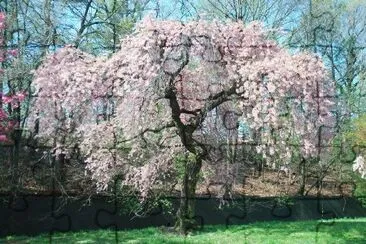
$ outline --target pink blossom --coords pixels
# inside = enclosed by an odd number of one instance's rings
[[[17,101],[21,101],[20,102],[24,100],[26,96],[26,93],[22,92],[19,93],[18,92],[16,96],[15,97],[19,100]]]
[[[18,50],[16,49],[11,49],[13,50],[9,50],[7,51],[8,55],[10,55],[14,57],[16,57],[18,54]]]
[[[12,102],[13,100],[14,99],[10,96],[3,96],[2,99],[4,104],[7,104]]]
[[[4,135],[0,134],[0,142],[6,142],[8,140],[6,135]]]
[[[0,12],[0,30],[1,30],[5,29],[6,23],[5,24],[6,17],[4,12]]]

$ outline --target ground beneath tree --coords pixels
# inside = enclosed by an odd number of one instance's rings
[[[219,196],[242,195],[262,197],[268,197],[299,196],[301,178],[297,176],[291,178],[275,170],[265,168],[261,173],[248,170],[248,174],[234,182],[231,192],[225,190],[222,183],[218,182],[209,184],[201,182],[198,186],[196,193],[198,195],[208,195]],[[93,187],[93,182],[84,175],[84,169],[78,165],[68,165],[65,172],[68,183],[60,188],[57,182],[54,190],[52,186],[52,170],[48,167],[31,167],[25,164],[19,165],[20,177],[18,191],[30,194],[48,194],[73,195],[86,195],[95,194],[95,190]],[[355,186],[350,180],[339,180],[339,172],[335,169],[329,172],[319,185],[317,185],[317,178],[315,173],[307,175],[304,193],[307,196],[319,196],[324,197],[353,196]],[[0,187],[0,193],[6,194],[12,191],[10,187],[11,183],[10,170],[10,165],[5,163],[0,166],[0,179],[2,183]],[[172,195],[180,196],[178,185],[175,191]]]
[[[264,197],[289,196],[299,196],[300,180],[298,177],[291,178],[272,170],[266,169],[260,174],[247,176],[243,182],[235,182],[231,194],[234,195],[242,195]],[[336,197],[341,196],[353,196],[354,184],[349,181],[343,181],[337,180],[335,176],[326,176],[321,182],[321,184],[317,184],[317,178],[313,176],[314,177],[307,177],[305,182],[305,188],[304,192],[306,196]],[[208,195],[206,194],[218,195],[222,194],[222,184],[213,184],[208,186],[203,184],[198,186],[197,194],[200,195]]]

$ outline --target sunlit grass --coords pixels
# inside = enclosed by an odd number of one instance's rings
[[[53,243],[77,243],[81,244],[92,243],[115,243],[116,239],[120,243],[228,243],[321,243],[366,243],[366,218],[357,218],[353,219],[340,219],[317,221],[297,221],[291,222],[287,221],[281,222],[261,222],[244,225],[233,225],[228,227],[220,225],[214,226],[204,226],[203,230],[192,233],[186,236],[163,232],[158,228],[150,228],[121,231],[116,232],[112,230],[85,231],[75,232],[47,234],[31,237],[10,236],[4,239],[0,239],[0,243],[49,243],[51,239]]]

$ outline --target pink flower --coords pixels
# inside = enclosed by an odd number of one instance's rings
[[[13,99],[9,96],[3,96],[2,99],[4,104],[8,104],[8,103],[12,102]]]
[[[1,135],[0,133],[0,142],[6,142],[8,140],[6,135]]]
[[[5,26],[5,21],[6,17],[4,12],[0,12],[0,30],[4,29],[6,25]]]
[[[15,96],[20,102],[24,100],[26,95],[26,93],[22,92],[19,93]]]
[[[7,51],[8,55],[10,55],[14,57],[16,57],[18,54],[18,50],[16,49],[11,49],[13,50],[9,50]]]
[[[15,101],[11,101],[13,102],[11,104],[13,108],[18,108],[19,107],[19,103]]]
[[[0,12],[0,22],[4,22],[6,17],[4,12]]]

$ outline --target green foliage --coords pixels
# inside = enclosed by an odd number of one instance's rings
[[[132,146],[127,144],[128,143],[117,143],[116,145],[116,149],[120,151],[120,152],[124,154],[127,154],[132,150]]]
[[[332,143],[332,148],[331,157],[336,158],[339,162],[343,163],[347,163],[351,161],[354,156],[352,150],[352,143],[348,137],[347,134],[349,132],[343,132],[345,133],[339,132],[333,139],[331,143]],[[347,131],[346,129],[343,130]]]
[[[276,198],[276,202],[278,206],[293,206],[294,204],[295,203],[293,198],[289,196],[285,195],[281,196],[280,196]]]
[[[132,187],[124,186],[120,185],[117,191],[117,196],[119,213],[125,215],[131,214],[135,213],[142,216],[147,215],[157,209],[161,208],[164,214],[171,215],[173,214],[173,206],[171,201],[167,199],[165,195],[156,195],[152,196],[147,200],[141,202],[139,195]]]
[[[362,205],[362,206],[366,208],[366,180],[361,178],[359,174],[355,175],[355,179],[354,179],[356,184],[356,188],[354,194],[355,197],[359,200]]]
[[[347,135],[350,140],[352,140],[355,145],[360,145],[358,146],[366,147],[366,114],[363,114],[353,121],[352,126],[353,127],[351,131]]]
[[[334,159],[343,164],[349,164],[346,173],[346,177],[352,180],[356,185],[354,196],[360,201],[362,205],[366,207],[366,181],[360,177],[360,175],[355,173],[351,171],[351,169],[355,156],[362,154],[362,155],[366,156],[366,114],[364,114],[356,118],[345,123],[342,126],[343,133],[340,133],[335,136],[332,142],[333,145],[331,155]]]
[[[138,196],[134,191],[132,187],[124,186],[119,184],[116,190],[116,193],[118,201],[118,206],[120,214],[129,214],[135,212],[139,209],[141,204],[140,203]]]

